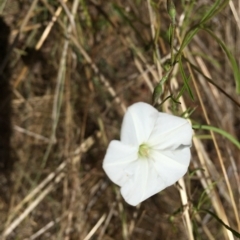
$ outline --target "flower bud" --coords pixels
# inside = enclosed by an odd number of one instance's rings
[[[161,82],[160,84],[158,84],[155,88],[153,93],[152,100],[153,105],[155,105],[160,97],[163,91]]]
[[[175,25],[176,11],[175,5],[174,4],[172,0],[167,0],[167,10],[173,24]]]

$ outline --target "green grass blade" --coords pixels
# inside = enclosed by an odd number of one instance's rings
[[[240,71],[239,71],[237,63],[234,57],[222,40],[217,37],[211,30],[207,28],[203,28],[203,30],[210,34],[217,42],[221,47],[226,54],[230,62],[231,66],[233,70],[234,77],[236,84],[236,92],[240,94]]]
[[[193,69],[203,76],[206,80],[208,82],[218,89],[222,94],[223,94],[235,104],[239,107],[240,107],[240,103],[229,94],[223,89],[216,84],[213,80],[209,78],[205,75],[202,72],[198,67],[193,64],[186,58],[183,58],[189,63]]]
[[[220,134],[226,138],[230,141],[240,149],[240,142],[236,139],[230,134],[223,130],[212,126],[206,125],[193,125],[192,127],[195,129],[200,129],[212,131]]]
[[[194,102],[194,97],[190,87],[188,83],[189,81],[189,77],[187,77],[183,68],[182,61],[180,58],[179,65],[181,74],[184,81],[184,84],[186,88],[189,95]]]
[[[216,220],[226,228],[234,234],[232,235],[234,235],[238,238],[240,238],[240,233],[230,227],[221,220],[217,215],[210,211],[206,209],[202,209],[199,211],[206,212],[216,219]]]
[[[188,30],[188,31],[185,35],[179,50],[175,60],[177,60],[178,62],[179,57],[180,57],[183,50],[191,41],[192,39],[198,32],[206,22],[207,22],[217,14],[223,10],[227,5],[229,1],[230,0],[223,0],[225,1],[217,0],[209,9],[203,16],[199,22],[194,26]]]

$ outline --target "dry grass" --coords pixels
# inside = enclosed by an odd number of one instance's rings
[[[147,200],[135,208],[126,204],[120,195],[119,188],[109,181],[102,169],[102,162],[109,140],[118,139],[122,118],[127,106],[138,101],[151,102],[152,91],[164,74],[163,65],[170,56],[171,49],[168,42],[167,32],[171,22],[166,10],[165,1],[117,0],[108,1],[62,0],[1,0],[0,5],[0,78],[1,82],[0,95],[0,239],[78,239],[82,240],[93,239],[103,240],[117,239],[184,239],[236,239],[233,234],[208,213],[200,210],[207,209],[216,214],[223,222],[240,232],[239,213],[240,209],[239,148],[221,135],[211,131],[196,130],[193,140],[192,159],[188,174],[174,186],[170,187]],[[178,115],[192,111],[190,118],[193,123],[215,126],[227,132],[240,141],[240,98],[237,92],[232,70],[226,55],[212,37],[203,30],[198,32],[184,50],[183,54],[190,63],[184,61],[184,66],[194,98],[193,102],[186,90],[179,99],[180,105],[168,99],[162,106],[163,111],[171,111]],[[223,10],[207,22],[207,26],[223,41],[240,64],[240,1],[231,1]],[[174,45],[177,50],[188,29],[199,21],[201,17],[213,3],[208,1],[176,1],[177,21]],[[165,85],[162,99],[172,94],[176,97],[184,83],[177,63],[170,78]],[[203,75],[211,79],[217,87],[207,82]],[[201,73],[196,72],[191,64],[198,67]],[[222,93],[222,88],[230,97]]]

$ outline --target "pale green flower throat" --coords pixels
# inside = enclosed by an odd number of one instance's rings
[[[143,143],[143,145],[142,143],[139,147],[138,153],[138,156],[142,158],[148,158],[149,156],[150,151],[150,147],[148,145]]]

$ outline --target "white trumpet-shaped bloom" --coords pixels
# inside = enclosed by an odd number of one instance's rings
[[[126,202],[134,206],[176,182],[185,174],[188,168],[191,156],[190,151],[192,136],[192,128],[188,121],[185,119],[164,113],[158,112],[155,108],[148,104],[140,102],[134,104],[128,108],[123,120],[120,141],[115,140],[111,141],[107,150],[103,163],[103,168],[108,176],[113,182],[121,187],[121,193]]]

